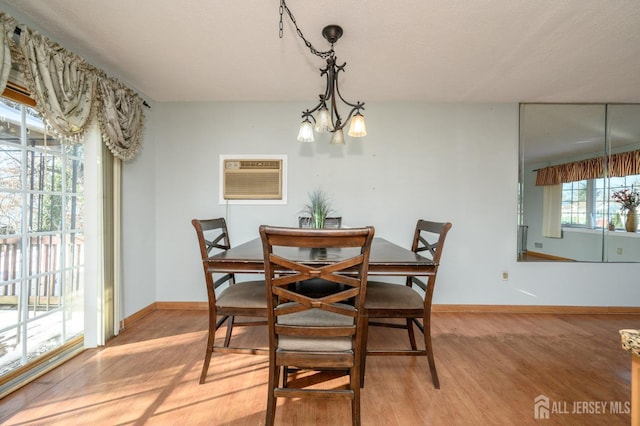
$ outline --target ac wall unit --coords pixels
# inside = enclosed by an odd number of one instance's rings
[[[280,159],[224,159],[223,164],[223,180],[222,184],[223,192],[223,199],[228,200],[283,200],[283,161]]]

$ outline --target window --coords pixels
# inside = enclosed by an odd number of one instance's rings
[[[610,185],[608,193],[608,198],[610,201],[608,216],[608,223],[613,223],[616,229],[624,229],[624,220],[626,212],[624,214],[620,208],[620,204],[614,201],[612,197],[614,192],[625,188],[629,188],[633,187],[637,189],[640,185],[640,175],[630,175],[622,177],[614,177],[610,178]]]
[[[562,188],[562,208],[561,221],[562,225],[574,225],[585,226],[587,222],[587,180],[582,180],[580,181],[563,183]]]
[[[0,97],[0,349],[0,377],[5,375],[82,336],[84,328],[83,272],[84,264],[84,201],[83,196],[84,170],[82,145],[64,145],[46,133],[41,117],[33,108]]]
[[[608,188],[606,185],[607,179],[593,179],[562,183],[562,217],[561,222],[563,226],[569,226],[604,229],[609,223],[613,223],[616,229],[624,229],[624,213],[620,209],[620,205],[612,199],[613,192],[625,188],[640,187],[640,175],[631,175],[624,177],[612,177],[608,179]]]

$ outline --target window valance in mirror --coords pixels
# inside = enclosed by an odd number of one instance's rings
[[[537,170],[536,182],[536,186],[552,185],[583,180],[595,179],[604,177],[604,169],[605,165],[603,156],[574,162],[546,167]],[[607,158],[607,166],[608,170],[607,177],[623,177],[623,176],[640,174],[640,150],[632,151],[609,155]]]

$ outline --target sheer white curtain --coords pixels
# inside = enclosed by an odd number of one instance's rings
[[[562,192],[562,184],[555,185],[545,185],[543,191],[543,207],[542,230],[543,237],[557,238],[561,238],[561,214]]]

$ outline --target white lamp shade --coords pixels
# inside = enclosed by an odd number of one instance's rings
[[[367,135],[365,123],[364,116],[357,112],[351,119],[348,135],[352,137],[363,137]]]
[[[333,131],[333,126],[331,122],[331,117],[329,112],[327,108],[323,106],[318,111],[316,118],[316,123],[315,130],[320,133],[324,133]]]
[[[334,131],[330,142],[330,144],[338,144],[343,145],[345,144],[344,135],[342,129],[341,129]]]
[[[314,142],[314,138],[313,129],[312,123],[307,119],[301,123],[297,140],[303,142]]]

